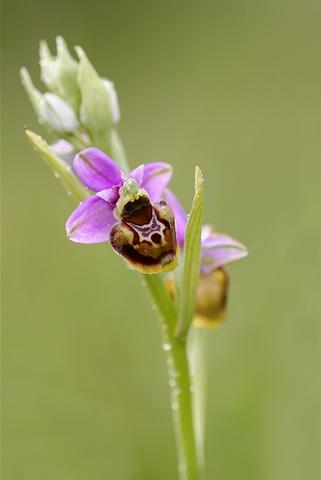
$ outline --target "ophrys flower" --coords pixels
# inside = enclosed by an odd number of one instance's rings
[[[76,243],[91,243],[110,242],[115,251],[126,259],[131,265],[145,273],[153,273],[172,270],[177,264],[177,247],[174,216],[168,203],[163,200],[163,194],[172,174],[172,169],[169,164],[158,162],[141,165],[126,175],[113,160],[101,151],[95,148],[89,148],[76,155],[73,163],[73,167],[77,175],[88,188],[97,193],[80,204],[67,221],[66,228],[68,237]]]

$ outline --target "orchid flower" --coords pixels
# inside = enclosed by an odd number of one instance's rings
[[[174,217],[170,206],[162,199],[164,190],[170,180],[172,173],[172,168],[168,163],[157,162],[139,166],[126,175],[113,160],[97,148],[89,148],[76,155],[73,164],[74,171],[83,183],[95,194],[80,204],[71,215],[67,222],[66,227],[68,238],[77,243],[93,243],[110,242],[115,251],[126,259],[129,263],[145,273],[152,273],[171,270],[177,266],[177,249]]]

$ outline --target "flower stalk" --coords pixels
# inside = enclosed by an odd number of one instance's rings
[[[193,397],[194,387],[190,371],[187,348],[187,342],[186,338],[176,338],[175,334],[177,319],[177,311],[171,299],[168,294],[161,276],[157,275],[144,275],[144,282],[148,290],[152,304],[156,307],[159,316],[162,339],[162,347],[165,353],[171,398],[171,408],[177,448],[179,480],[200,480],[200,455],[197,447],[193,416]]]

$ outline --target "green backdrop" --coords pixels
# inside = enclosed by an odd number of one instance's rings
[[[2,51],[4,244],[3,249],[4,296],[3,349],[3,480],[176,480],[175,447],[171,424],[166,375],[156,316],[151,312],[140,281],[106,245],[77,246],[65,238],[64,224],[74,205],[22,135],[24,124],[41,132],[19,80],[19,67],[25,64],[40,87],[37,60],[38,40],[45,37],[53,48],[55,35],[62,34],[70,44],[81,44],[101,74],[115,80],[123,112],[120,129],[132,166],[151,161],[168,161],[174,165],[173,187],[187,209],[191,205],[194,166],[199,163],[205,175],[206,201],[205,220],[243,241],[251,249],[249,258],[231,267],[232,285],[227,323],[209,336],[209,387],[207,433],[207,480],[313,480],[319,478],[321,433],[320,410],[320,203],[320,64],[320,2],[316,0],[136,1],[4,0],[2,7]]]

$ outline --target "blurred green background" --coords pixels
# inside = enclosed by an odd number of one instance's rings
[[[39,87],[38,40],[46,38],[53,49],[55,35],[62,34],[70,45],[82,44],[100,74],[115,80],[121,102],[122,116],[120,131],[132,164],[161,160],[171,162],[176,170],[172,185],[187,209],[191,203],[194,166],[200,164],[206,179],[206,221],[242,240],[251,249],[249,258],[231,267],[232,283],[228,321],[218,330],[209,334],[209,387],[207,433],[207,479],[242,480],[312,480],[320,478],[320,332],[320,122],[320,24],[321,6],[319,0],[137,1],[69,1],[7,0],[2,5],[4,212],[3,217],[4,327],[3,371],[4,377],[3,480],[141,480],[176,479],[175,448],[171,424],[166,374],[157,321],[136,274],[128,271],[107,245],[77,246],[65,238],[64,224],[74,205],[22,135],[24,124],[41,132],[18,78],[19,66],[27,65]]]

